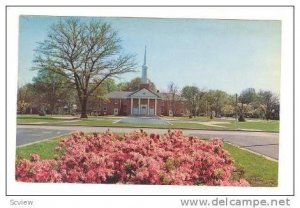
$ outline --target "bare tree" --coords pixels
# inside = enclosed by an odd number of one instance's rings
[[[177,96],[178,91],[178,87],[174,82],[170,82],[168,86],[168,90],[171,96],[170,103],[170,109],[171,107],[173,118],[176,113],[176,103],[178,100],[177,98],[178,94]]]
[[[259,99],[261,104],[264,106],[265,112],[265,116],[267,120],[271,119],[273,114],[275,110],[277,107],[279,112],[279,105],[280,105],[278,96],[273,93],[270,91],[266,91],[260,90],[258,94]]]
[[[41,69],[50,70],[67,78],[73,83],[76,88],[79,101],[81,105],[81,118],[87,118],[87,107],[88,99],[93,92],[107,79],[125,73],[133,71],[136,65],[133,60],[133,55],[122,55],[120,41],[115,30],[113,30],[110,24],[104,23],[97,21],[82,22],[78,19],[74,18],[67,18],[67,19],[56,24],[52,25],[46,39],[42,42],[38,43],[38,46],[36,50],[35,65],[34,69]]]

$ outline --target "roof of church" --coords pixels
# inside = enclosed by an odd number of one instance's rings
[[[142,89],[138,89],[140,90],[132,91],[114,91],[107,94],[106,95],[107,98],[118,99],[122,99],[131,98],[129,97]],[[151,90],[147,90],[156,95],[163,100],[171,100],[172,98],[172,93],[165,92],[159,93],[155,92]],[[175,96],[175,100],[179,100],[183,101],[186,99],[181,96],[177,94]]]
[[[128,98],[132,95],[136,93],[141,90],[143,89],[139,89],[135,91],[114,91],[109,93],[105,95],[108,98],[117,99]],[[151,90],[144,88],[142,88],[147,90],[149,91],[160,98],[160,93],[157,93]]]
[[[129,96],[130,96],[144,89],[148,90],[148,91],[157,96],[160,98],[160,96],[161,98],[160,93],[156,93],[156,92],[146,88],[141,88],[143,89],[139,89],[130,93]]]

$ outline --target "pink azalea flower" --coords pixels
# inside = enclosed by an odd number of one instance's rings
[[[16,180],[26,182],[53,182],[86,183],[114,183],[137,184],[202,185],[245,186],[249,186],[249,183],[244,179],[240,179],[236,181],[232,181],[232,174],[235,169],[233,162],[230,156],[223,148],[223,142],[216,137],[208,141],[202,140],[196,137],[184,137],[181,130],[169,130],[168,133],[162,136],[154,134],[148,134],[142,130],[120,136],[108,131],[101,134],[85,135],[81,132],[73,134],[67,138],[63,139],[55,149],[63,153],[61,157],[54,160],[40,160],[39,156],[35,154],[31,155],[30,160],[18,159],[16,166]]]

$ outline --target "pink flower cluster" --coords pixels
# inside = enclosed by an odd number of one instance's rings
[[[108,132],[101,134],[85,135],[82,133],[76,133],[69,137],[62,140],[55,150],[64,152],[61,157],[55,160],[40,160],[37,155],[33,155],[30,161],[22,159],[17,161],[16,170],[16,180],[26,182],[53,182],[86,183],[113,183],[136,184],[157,184],[180,185],[211,185],[234,186],[249,186],[249,183],[243,179],[236,181],[233,180],[232,174],[235,168],[229,154],[222,147],[223,143],[220,139],[202,140],[196,137],[189,137],[183,136],[182,132],[178,130],[170,131],[166,134],[162,136],[155,134],[148,134],[142,130],[131,133],[122,136]]]

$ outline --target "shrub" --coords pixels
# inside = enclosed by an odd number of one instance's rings
[[[249,183],[243,179],[233,179],[232,174],[235,169],[233,162],[230,156],[222,147],[223,143],[218,139],[212,139],[207,141],[199,139],[196,137],[187,137],[183,136],[182,132],[177,130],[169,132],[162,136],[155,134],[148,134],[141,130],[122,136],[107,132],[101,134],[85,135],[82,133],[76,133],[67,138],[63,139],[55,149],[63,152],[62,156],[55,160],[40,160],[37,155],[32,155],[31,160],[19,159],[16,165],[16,180],[26,182],[48,182],[91,183],[114,183],[137,184],[157,184],[180,185],[206,185],[249,186]]]
[[[46,112],[44,110],[40,110],[42,111],[39,111],[39,116],[46,116]]]
[[[243,115],[240,115],[238,119],[239,122],[245,122],[246,121]]]

